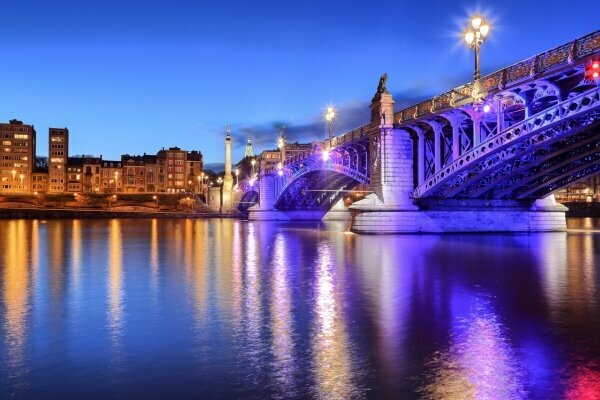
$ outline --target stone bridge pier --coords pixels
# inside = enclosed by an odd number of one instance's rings
[[[274,175],[262,175],[258,181],[259,187],[259,199],[258,203],[249,209],[249,219],[254,220],[275,220],[286,221],[290,220],[290,217],[281,211],[276,209],[275,205],[281,186],[281,179]]]

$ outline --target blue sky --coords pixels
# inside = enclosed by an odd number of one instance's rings
[[[117,158],[123,153],[155,153],[159,148],[177,145],[187,149],[201,149],[207,162],[222,162],[224,127],[231,124],[236,142],[234,159],[242,157],[245,137],[252,137],[258,150],[275,146],[278,125],[286,125],[292,139],[313,139],[326,136],[321,114],[327,103],[340,108],[335,130],[349,129],[366,121],[369,101],[383,72],[389,73],[388,88],[402,106],[460,85],[472,78],[472,54],[461,44],[459,35],[471,14],[479,10],[493,22],[490,37],[482,52],[482,69],[485,74],[600,28],[591,3],[571,3],[555,0],[486,2],[450,1],[249,1],[95,1],[51,1],[5,0],[2,5],[4,20],[0,41],[0,121],[16,118],[35,125],[38,133],[38,154],[47,155],[47,127],[69,127],[71,134],[71,153],[101,154],[106,158]]]

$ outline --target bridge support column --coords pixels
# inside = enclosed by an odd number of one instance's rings
[[[411,213],[419,210],[412,202],[412,194],[414,190],[413,173],[413,143],[408,131],[393,128],[393,97],[384,89],[379,88],[371,104],[372,114],[372,124],[377,126],[370,135],[370,189],[374,192],[348,208],[352,211],[352,223],[351,228],[354,232],[361,233],[400,232],[404,230],[401,221],[405,218],[402,214],[407,212]]]
[[[248,209],[248,220],[289,220],[289,217],[274,207],[278,190],[278,182],[276,176],[266,175],[259,176],[259,203]]]

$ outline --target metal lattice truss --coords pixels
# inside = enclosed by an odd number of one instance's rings
[[[423,198],[429,197],[444,198],[538,198],[560,188],[560,183],[571,182],[575,177],[582,178],[585,171],[593,171],[598,169],[590,164],[598,150],[597,143],[600,136],[600,88],[593,88],[583,93],[573,96],[497,133],[491,132],[484,141],[439,170],[416,188],[414,197]]]
[[[275,180],[274,188],[276,192],[276,198],[275,207],[282,210],[327,210],[344,196],[345,192],[360,184],[369,184],[369,163],[368,136],[362,135],[352,141],[347,140],[337,146],[329,146],[317,147],[309,154],[298,156],[285,162],[281,171],[271,170],[266,174]],[[323,157],[324,151],[327,151],[327,158]]]

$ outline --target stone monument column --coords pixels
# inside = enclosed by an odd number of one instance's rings
[[[225,172],[223,186],[223,191],[231,191],[233,187],[232,165],[231,156],[231,133],[229,125],[227,131],[225,142]]]
[[[231,145],[231,133],[230,128],[231,127],[227,126],[227,132],[225,142],[225,171],[223,179],[222,198],[223,203],[222,206],[222,211],[225,213],[230,212],[234,208],[233,199],[234,201],[233,182],[232,170]]]

